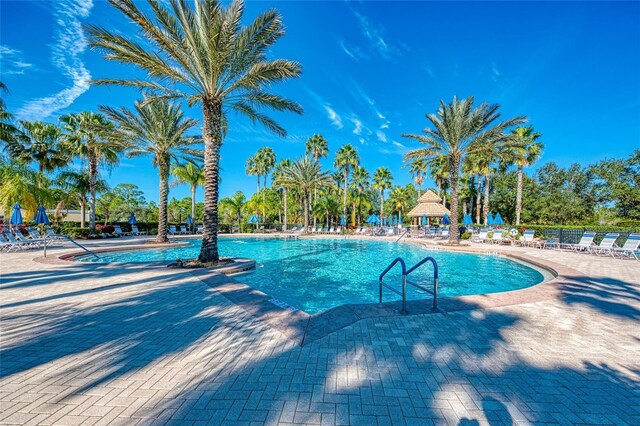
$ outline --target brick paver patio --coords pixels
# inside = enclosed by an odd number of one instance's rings
[[[555,251],[509,248],[527,256],[563,264],[588,277],[576,281],[574,291],[549,300],[485,309],[470,304],[467,310],[439,314],[364,319],[302,347],[221,295],[190,273],[145,265],[51,264],[31,261],[42,253],[1,254],[1,296],[0,424],[257,424],[362,424],[371,425],[438,424],[468,425],[485,424],[640,424],[640,263]],[[108,240],[93,245],[122,244]]]

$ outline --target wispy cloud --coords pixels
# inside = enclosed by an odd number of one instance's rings
[[[352,9],[351,10],[359,24],[362,33],[369,41],[373,49],[381,56],[385,59],[391,59],[394,55],[399,53],[398,49],[384,38],[384,30],[381,26],[373,24],[368,17]]]
[[[495,83],[496,81],[497,83],[499,76],[500,78],[501,74],[497,67],[497,66],[494,61],[491,66],[491,77]]]
[[[362,122],[360,121],[358,117],[351,117],[350,119],[354,125],[354,128],[352,132],[357,135],[361,135],[362,134],[363,126]]]
[[[0,67],[2,70],[2,74],[6,75],[13,74],[24,74],[26,70],[33,67],[33,65],[24,61],[24,57],[23,52],[9,47],[5,45],[0,45]]]
[[[343,128],[343,123],[341,118],[339,114],[329,106],[328,105],[324,105],[324,107],[327,112],[329,120],[331,121],[333,126],[339,129]]]
[[[364,53],[359,47],[355,46],[349,46],[342,40],[340,40],[339,43],[341,50],[348,56],[357,61],[363,60],[365,59],[369,59],[369,56]]]
[[[93,6],[92,0],[60,0],[55,3],[54,15],[58,29],[56,33],[55,45],[53,46],[51,59],[55,67],[59,69],[63,75],[71,80],[72,86],[50,96],[31,100],[24,105],[15,113],[19,118],[30,120],[44,119],[59,110],[68,107],[81,95],[89,89],[91,76],[80,57],[87,47],[87,43],[81,25],[81,19],[88,17]]]
[[[379,130],[377,131],[376,132],[376,137],[377,137],[379,141],[386,143],[388,141],[385,133],[380,130]]]

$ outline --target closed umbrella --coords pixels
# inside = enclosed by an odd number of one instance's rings
[[[463,225],[471,225],[473,222],[470,214],[466,214],[463,219]]]
[[[493,213],[489,213],[488,215],[487,222],[488,225],[494,225],[494,218],[492,214]]]
[[[425,226],[426,226],[428,222],[426,214],[424,214],[422,218],[422,225]]]
[[[23,220],[21,212],[21,206],[17,202],[13,207],[13,211],[10,218],[10,225],[19,225],[23,223]]]
[[[193,224],[193,220],[190,214],[187,217],[186,221],[187,225],[191,225]]]
[[[39,207],[35,216],[34,219],[35,224],[43,224],[48,225],[51,223],[50,222],[47,216],[45,208],[43,206],[39,206]]]
[[[260,220],[258,216],[254,215],[252,215],[248,220],[249,223],[258,223]]]
[[[442,219],[441,224],[445,225],[449,225],[450,223],[450,219],[448,215],[448,214],[445,213]]]
[[[133,225],[137,224],[137,220],[134,212],[131,212],[129,220],[129,224]]]
[[[342,226],[346,226],[346,219],[344,213],[341,217],[340,224]]]
[[[500,214],[501,213],[497,213],[494,218],[493,220],[493,224],[498,225],[504,225],[504,222]]]

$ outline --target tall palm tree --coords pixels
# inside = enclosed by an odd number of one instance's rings
[[[31,168],[21,163],[13,161],[4,162],[0,160],[0,206],[6,212],[10,212],[13,205],[17,202],[20,204],[26,216],[32,216],[36,211],[39,204],[46,202],[52,201],[47,177],[37,172]]]
[[[188,184],[190,188],[191,198],[191,216],[195,222],[195,204],[196,206],[195,198],[197,187],[204,184],[204,172],[202,166],[193,162],[186,162],[183,164],[179,164],[174,167],[172,171],[173,177],[175,178],[174,185],[184,184]]]
[[[86,225],[85,221],[86,209],[89,199],[88,195],[91,190],[91,181],[89,172],[85,171],[81,172],[73,171],[63,171],[56,177],[56,182],[59,187],[66,192],[73,194],[80,208],[81,214],[81,226],[83,229]],[[97,179],[95,182],[96,192],[103,192],[108,190],[108,186],[105,180],[101,179]]]
[[[337,215],[339,211],[339,202],[332,196],[328,194],[324,194],[326,195],[319,197],[313,205],[313,210],[314,216],[324,217],[326,221],[326,226],[329,227],[331,226],[331,217]]]
[[[21,131],[22,138],[14,138],[13,142],[8,145],[9,154],[13,157],[27,164],[34,162],[37,163],[39,173],[50,172],[67,165],[70,161],[70,157],[65,151],[60,142],[60,130],[56,125],[39,121],[30,122],[28,121],[20,121]]]
[[[478,155],[473,155],[466,158],[464,169],[465,168],[468,174],[474,177],[475,186],[476,202],[476,210],[475,214],[476,218],[476,223],[479,224],[481,219],[481,209],[482,207],[481,202],[482,194],[481,190],[482,182],[482,160]]]
[[[5,142],[5,149],[9,150],[11,148],[11,144],[23,138],[22,132],[14,123],[14,116],[7,110],[5,100],[0,97],[0,142]],[[8,94],[9,92],[7,87],[4,83],[0,81],[0,93]]]
[[[353,170],[351,186],[355,191],[353,211],[355,212],[353,217],[356,222],[352,223],[354,225],[361,222],[361,217],[359,217],[362,200],[364,192],[369,189],[370,184],[369,180],[370,176],[369,172],[363,167],[358,167]]]
[[[154,98],[136,101],[133,112],[125,108],[115,109],[108,107],[99,108],[117,125],[117,132],[131,145],[126,156],[133,157],[147,155],[152,155],[152,165],[158,168],[159,179],[158,229],[156,241],[160,243],[168,242],[168,218],[167,209],[169,189],[170,166],[172,161],[181,161],[187,159],[195,160],[199,156],[194,146],[202,141],[199,137],[189,137],[185,134],[197,124],[197,120],[185,117],[180,104],[171,102],[166,99]]]
[[[281,183],[280,178],[284,172],[284,170],[291,166],[291,161],[288,159],[282,159],[275,165],[273,175],[272,173],[273,184],[280,187],[283,193],[283,208],[284,212],[283,223],[283,231],[287,231],[288,221],[288,191],[286,186],[282,185],[277,185],[277,183]]]
[[[504,132],[509,128],[526,122],[526,117],[519,117],[497,122],[500,115],[498,111],[499,105],[482,103],[475,108],[473,106],[474,101],[473,97],[460,100],[454,96],[453,103],[447,104],[441,100],[439,111],[435,114],[426,114],[427,118],[433,127],[424,129],[422,134],[404,134],[405,137],[414,139],[427,146],[409,151],[405,156],[405,160],[411,161],[422,158],[429,159],[444,155],[449,161],[451,204],[450,202],[451,220],[449,243],[458,243],[458,190],[461,165],[467,156],[481,149],[486,143],[505,144],[510,138]]]
[[[301,192],[304,215],[304,222],[305,232],[308,232],[309,226],[311,195],[311,191],[315,188],[331,187],[332,181],[330,172],[322,171],[319,163],[312,158],[306,156],[293,162],[290,167],[283,168],[282,173],[278,176],[276,181],[278,186],[283,186],[289,188],[296,188]]]
[[[91,46],[104,52],[107,59],[134,65],[147,73],[147,78],[111,79],[99,80],[100,84],[117,84],[149,90],[158,95],[187,98],[189,105],[202,104],[203,124],[205,184],[204,211],[204,230],[199,260],[203,262],[215,262],[219,260],[218,243],[218,188],[220,149],[229,123],[227,116],[231,110],[248,117],[278,135],[284,136],[287,132],[276,121],[264,113],[264,109],[302,113],[301,105],[268,91],[275,83],[297,77],[302,73],[299,63],[282,59],[268,60],[265,55],[285,33],[280,14],[273,9],[261,14],[249,26],[242,26],[244,4],[243,0],[233,0],[226,8],[218,0],[195,0],[193,8],[185,1],[172,1],[170,9],[165,8],[161,2],[150,2],[150,13],[142,12],[132,0],[109,0],[114,7],[135,23],[145,39],[144,46],[137,42],[135,34],[129,38],[97,26],[87,26]]]
[[[243,209],[247,202],[244,193],[241,191],[237,191],[233,196],[224,198],[221,201],[221,205],[226,208],[230,210],[238,222],[238,226],[239,232],[241,228],[242,214]]]
[[[249,175],[255,175],[257,178],[256,194],[260,192],[260,188],[261,176],[258,161],[255,155],[248,158],[245,164],[245,172]]]
[[[530,165],[536,161],[541,154],[544,147],[543,143],[537,140],[543,135],[541,133],[535,132],[532,126],[522,126],[512,130],[514,138],[514,145],[510,148],[518,171],[517,178],[516,207],[516,217],[515,224],[519,226],[522,208],[522,194],[523,168]]]
[[[402,218],[403,211],[406,211],[406,209],[409,204],[409,194],[406,188],[401,186],[396,186],[391,190],[389,197],[389,202],[392,207],[393,211],[398,212],[400,218]]]
[[[328,143],[321,134],[315,134],[305,142],[305,155],[311,156],[317,161],[328,156],[329,149],[328,148]],[[315,204],[317,197],[317,187],[314,190],[314,196],[313,203]],[[314,227],[316,224],[316,218],[314,214]]]
[[[267,186],[267,180],[268,174],[272,171],[276,161],[276,156],[272,148],[268,147],[262,147],[257,151],[255,155],[255,159],[256,167],[260,175],[264,177],[263,186],[266,190]],[[266,191],[262,191],[262,205],[263,221],[267,220],[266,219],[266,210],[265,212],[266,204]]]
[[[384,194],[385,190],[392,187],[392,182],[393,178],[391,173],[389,169],[385,167],[379,167],[374,174],[373,178],[374,186],[373,184],[374,189],[380,191],[380,219],[382,223],[384,216]]]
[[[118,163],[120,153],[126,148],[126,144],[116,136],[114,124],[107,119],[104,115],[90,112],[82,112],[61,116],[63,142],[71,154],[87,160],[89,177],[90,193],[90,233],[95,233],[95,209],[97,186],[97,182],[99,178],[99,169],[102,164],[113,165]]]
[[[343,209],[343,215],[346,215],[347,199],[347,191],[350,171],[359,165],[360,160],[356,149],[352,145],[348,144],[340,147],[336,154],[334,166],[337,170],[342,172],[344,176]]]
[[[424,180],[424,175],[427,170],[427,162],[423,159],[417,159],[419,160],[412,161],[409,166],[409,170],[412,176],[414,176],[414,181],[418,187],[418,199],[421,195],[421,187]]]
[[[441,193],[449,177],[449,162],[447,157],[443,155],[439,155],[424,161],[426,162],[430,171],[430,175],[434,180],[436,184],[437,188],[437,192],[438,196],[441,196]],[[443,195],[443,202],[446,206],[446,192],[444,197]]]

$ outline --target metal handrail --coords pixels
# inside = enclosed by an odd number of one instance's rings
[[[429,256],[424,258],[406,272],[406,276],[407,276],[414,271],[420,267],[425,263],[429,261],[432,263],[434,269],[433,280],[434,278],[433,290],[430,290],[423,286],[409,281],[407,279],[407,283],[421,290],[433,295],[433,304],[432,309],[435,310],[437,309],[438,280],[438,266],[436,260],[432,257]]]
[[[406,229],[395,242],[401,241],[399,240],[402,239],[408,232]]]
[[[423,259],[408,270],[406,268],[406,264],[403,259],[399,257],[393,260],[385,270],[379,275],[379,303],[382,303],[383,299],[383,287],[387,288],[402,297],[402,306],[401,313],[404,314],[408,313],[406,306],[406,293],[407,283],[421,290],[433,295],[433,310],[437,310],[438,278],[438,268],[436,260],[432,257],[428,256]],[[416,270],[424,264],[430,261],[434,268],[434,281],[433,290],[431,290],[422,285],[411,282],[407,280],[408,275]],[[383,278],[397,263],[401,263],[402,273],[402,290],[400,291],[384,283]]]
[[[406,264],[402,258],[398,257],[392,261],[384,271],[380,274],[379,279],[379,303],[382,303],[383,297],[383,286],[401,296],[403,301],[402,308],[402,313],[406,313]],[[384,283],[383,280],[384,276],[399,262],[401,266],[403,284],[402,287],[402,292],[400,292],[394,288]]]
[[[44,250],[44,257],[48,256],[47,255],[47,248],[46,246],[47,238],[60,237],[61,237],[67,240],[80,248],[86,252],[92,255],[98,259],[99,259],[99,256],[98,256],[93,252],[75,241],[68,236],[63,234],[46,234],[44,237],[44,242],[43,246]]]

